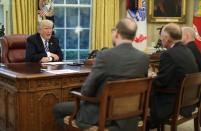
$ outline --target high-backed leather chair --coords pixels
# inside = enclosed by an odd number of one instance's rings
[[[15,63],[24,62],[25,60],[26,41],[26,40],[28,36],[29,35],[7,35],[5,36],[4,36],[0,38],[1,44],[1,62],[4,63]]]

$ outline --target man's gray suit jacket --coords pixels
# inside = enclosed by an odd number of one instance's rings
[[[143,77],[147,76],[148,72],[149,56],[133,47],[131,43],[123,43],[116,47],[102,51],[97,55],[96,60],[91,72],[81,89],[81,93],[84,95],[91,96],[96,96],[100,95],[100,94],[103,89],[103,85],[106,80],[116,80],[123,79],[136,78]],[[77,116],[76,119],[78,122],[89,124],[97,124],[98,120],[99,109],[98,105],[84,102],[80,107],[80,111],[79,111]],[[122,90],[124,90],[123,87]]]

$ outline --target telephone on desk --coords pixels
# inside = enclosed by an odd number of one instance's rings
[[[94,50],[90,53],[89,54],[87,58],[88,59],[94,59],[97,55],[99,51],[100,50]]]
[[[73,66],[79,66],[84,65],[84,62],[73,62],[66,65]]]
[[[95,61],[95,59],[97,55],[101,50],[102,51],[109,48],[106,47],[104,47],[99,51],[100,50],[92,50],[91,53],[90,52],[87,58],[84,63],[86,65],[93,65]]]
[[[90,54],[89,52],[87,59],[84,61],[76,61],[72,63],[71,63],[67,65],[74,66],[87,65],[93,65],[94,64],[94,60],[96,57],[99,51],[100,52],[99,50],[98,50],[92,50]],[[107,49],[106,47],[105,47],[101,49],[101,51]]]
[[[92,50],[91,53],[90,52],[87,59],[94,59],[100,51],[102,51],[108,49],[108,47],[104,47],[102,48],[100,49],[102,50],[99,50],[95,49],[97,50]]]

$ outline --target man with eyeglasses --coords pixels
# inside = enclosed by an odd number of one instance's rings
[[[99,96],[103,89],[103,86],[106,80],[114,80],[136,78],[143,77],[147,76],[148,72],[149,57],[144,53],[140,51],[133,47],[132,43],[136,33],[137,29],[137,25],[132,19],[126,18],[121,20],[120,20],[114,29],[112,29],[112,39],[114,48],[109,49],[99,52],[96,58],[95,63],[92,68],[92,70],[90,74],[84,83],[81,89],[81,93],[86,96]],[[81,102],[80,109],[77,116],[75,121],[78,127],[85,129],[89,128],[93,130],[97,129],[98,118],[99,114],[99,105],[88,102]],[[107,128],[110,131],[129,131],[133,130],[133,131],[137,130],[137,126],[138,118],[129,118],[129,119],[109,121]],[[72,113],[73,107],[74,102],[68,102],[62,103],[56,105],[53,110],[56,120],[60,125],[64,126],[64,117],[68,116]],[[124,90],[124,88],[121,89]]]
[[[172,23],[169,23],[162,28],[161,35],[161,40],[162,44],[167,50],[163,52],[160,56],[159,72],[157,74],[152,83],[152,89],[150,97],[150,120],[147,125],[147,130],[158,127],[161,125],[159,124],[166,122],[171,116],[172,115],[175,103],[176,97],[178,94],[178,90],[183,79],[185,75],[185,74],[198,72],[198,67],[194,57],[192,53],[188,48],[189,47],[184,46],[182,40],[182,30],[180,26],[176,24]],[[194,111],[195,107],[189,106],[183,108],[180,112],[181,116],[187,117],[191,116],[193,111]],[[164,91],[164,90],[168,90],[172,92],[171,94]],[[165,92],[160,92],[163,91]]]

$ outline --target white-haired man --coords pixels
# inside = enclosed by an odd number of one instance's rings
[[[195,58],[199,68],[199,72],[201,72],[201,52],[200,54],[199,50],[194,41],[195,41],[195,32],[192,27],[182,27],[182,40],[184,44],[185,45],[191,50]]]
[[[156,77],[153,79],[152,84],[152,89],[150,97],[150,121],[148,124],[147,128],[153,128],[157,127],[162,123],[166,121],[171,117],[175,103],[176,96],[178,95],[178,89],[185,75],[185,74],[198,72],[198,68],[194,57],[192,52],[186,46],[185,47],[181,41],[182,37],[182,30],[180,26],[176,24],[170,23],[169,23],[162,28],[161,36],[161,40],[162,44],[167,50],[160,55],[160,59],[159,70]],[[185,117],[189,117],[191,115],[195,108],[194,106],[189,106],[187,107],[183,107],[180,112],[181,115]],[[170,94],[163,92],[159,91],[162,90],[166,90],[164,89],[174,91],[174,93]]]
[[[40,62],[44,63],[45,62],[60,61],[63,59],[61,50],[59,46],[59,40],[53,36],[52,37],[53,27],[53,22],[49,20],[43,20],[39,23],[38,28],[38,33],[34,34],[27,38],[26,55],[25,59],[27,63],[28,62]]]

